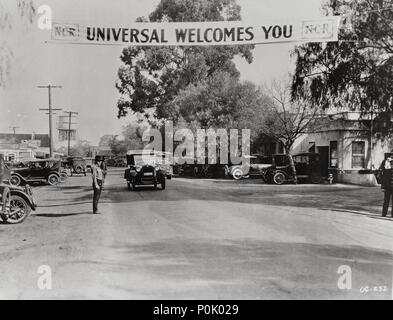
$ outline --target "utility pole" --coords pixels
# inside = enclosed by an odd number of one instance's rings
[[[16,133],[16,129],[20,127],[17,126],[10,126],[9,128],[13,130],[13,134],[15,137]]]
[[[48,84],[50,85],[44,86],[36,86],[39,88],[43,88],[48,89],[49,106],[47,109],[41,108],[38,110],[44,111],[48,111],[49,119],[49,140],[50,140],[49,144],[49,148],[50,158],[54,157],[53,156],[53,141],[52,122],[52,113],[53,111],[62,110],[60,109],[54,109],[52,108],[51,99],[51,89],[54,88],[62,88],[62,86],[55,86]]]
[[[69,118],[68,125],[68,146],[67,153],[69,157],[70,155],[70,140],[71,132],[71,124],[76,124],[71,122],[73,116],[78,114],[78,112],[69,111],[65,111],[66,115],[67,113]]]

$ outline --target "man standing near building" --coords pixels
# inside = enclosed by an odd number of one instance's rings
[[[387,215],[390,201],[391,198],[392,200],[392,205],[391,214],[393,218],[393,158],[392,156],[388,156],[382,163],[380,169],[382,172],[381,183],[381,187],[384,191],[384,200],[382,212],[382,216],[384,217]]]
[[[101,168],[101,164],[102,162],[100,157],[96,155],[95,159],[94,164],[92,167],[92,176],[93,196],[93,213],[96,214],[98,213],[98,203],[100,198],[101,192],[103,185],[104,176],[103,171]]]

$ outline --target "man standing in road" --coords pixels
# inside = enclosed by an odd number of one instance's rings
[[[104,186],[107,173],[107,166],[105,161],[105,157],[102,157],[100,167],[102,171],[103,175],[103,186]]]
[[[391,214],[393,218],[393,158],[392,156],[388,156],[382,163],[380,169],[382,172],[381,183],[381,187],[384,191],[384,200],[382,212],[382,216],[384,217],[387,215],[390,201],[391,198],[392,200],[392,207]]]
[[[98,156],[96,156],[95,159],[94,164],[92,167],[92,176],[93,196],[93,213],[96,214],[98,213],[98,204],[100,197],[103,184],[104,175],[103,174],[103,170],[101,169],[101,165],[102,159]]]

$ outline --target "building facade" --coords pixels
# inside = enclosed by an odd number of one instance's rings
[[[336,182],[356,184],[372,186],[378,184],[375,175],[369,171],[378,169],[384,158],[385,153],[393,152],[393,140],[382,136],[372,131],[371,122],[371,118],[362,116],[357,112],[344,112],[327,116],[319,120],[324,125],[318,125],[319,130],[311,130],[297,139],[292,148],[292,154],[303,152],[316,152],[320,154],[324,174],[332,173]]]

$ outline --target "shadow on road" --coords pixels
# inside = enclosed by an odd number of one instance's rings
[[[368,283],[379,284],[391,288],[392,280],[391,276],[392,260],[392,254],[381,250],[369,249],[358,246],[339,246],[323,244],[272,242],[251,240],[227,241],[207,241],[182,238],[184,239],[170,239],[138,245],[123,242],[114,244],[111,248],[122,257],[113,268],[137,272],[140,268],[145,272],[158,275],[176,282],[180,287],[183,282],[188,283],[191,274],[202,283],[207,283],[216,292],[222,292],[222,298],[232,298],[239,296],[250,298],[295,298],[314,299],[338,297],[345,298],[355,297],[368,298],[391,299],[389,290],[365,296],[359,292],[360,286]],[[340,265],[349,265],[357,278],[356,288],[350,291],[346,290],[339,290],[337,286],[337,270]],[[115,261],[107,261],[109,265]]]
[[[198,201],[215,201],[232,202],[248,204],[257,204],[286,207],[313,208],[328,211],[340,211],[355,214],[373,215],[377,219],[381,214],[381,208],[383,196],[379,189],[362,187],[320,186],[304,187],[300,185],[296,186],[281,186],[261,185],[261,187],[257,187],[234,184],[220,186],[209,183],[203,184],[195,184],[178,180],[174,183],[168,182],[166,190],[161,191],[159,186],[157,191],[152,187],[140,187],[135,191],[129,191],[124,184],[107,185],[105,194],[103,193],[104,198],[109,199],[115,203],[131,203],[137,201],[177,201],[197,200]]]
[[[81,212],[77,213],[63,213],[59,214],[55,213],[41,214],[35,214],[32,216],[37,217],[56,218],[63,217],[74,216],[81,215],[92,214],[92,212]]]

